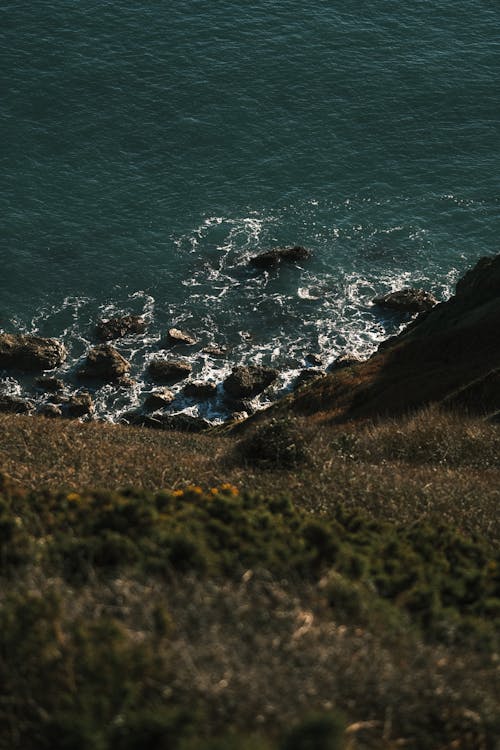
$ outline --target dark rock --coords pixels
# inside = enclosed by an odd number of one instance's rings
[[[94,406],[91,395],[87,392],[83,391],[73,395],[65,402],[64,409],[65,416],[76,418],[88,415],[94,413]]]
[[[137,426],[146,427],[154,429],[175,430],[193,432],[200,432],[213,427],[207,420],[186,414],[166,415],[162,414],[146,415],[142,414],[138,411],[132,411],[122,415],[122,421],[130,425]]]
[[[67,352],[63,344],[53,338],[45,338],[29,335],[21,335],[2,333],[0,337],[0,369],[18,369],[24,371],[39,371],[51,369],[60,366],[66,357]]]
[[[184,395],[188,397],[203,400],[212,398],[216,395],[217,389],[216,384],[208,382],[201,382],[196,381],[186,384],[183,390]]]
[[[215,345],[213,346],[207,346],[202,349],[202,353],[207,354],[213,357],[223,357],[227,355],[227,349],[223,346],[219,346]]]
[[[329,365],[328,370],[333,371],[347,368],[358,364],[363,361],[361,358],[356,355],[348,353],[345,353],[340,355]]]
[[[152,380],[156,382],[175,382],[183,379],[189,376],[192,371],[192,366],[186,362],[176,360],[154,359],[149,364],[148,371]]]
[[[250,260],[250,264],[256,267],[264,269],[276,268],[282,261],[294,263],[307,259],[311,256],[311,252],[305,248],[299,245],[286,248],[276,248],[266,251],[254,256]]]
[[[35,406],[33,402],[16,396],[5,394],[0,394],[0,412],[7,413],[13,413],[22,414],[28,413],[34,410]]]
[[[168,388],[163,388],[154,391],[148,394],[144,402],[144,408],[147,410],[153,410],[161,409],[171,404],[175,400],[175,395]]]
[[[63,416],[63,413],[61,407],[53,403],[45,403],[40,406],[38,410],[39,415],[49,418],[59,418]]]
[[[64,390],[64,382],[58,378],[52,377],[38,377],[35,381],[35,385],[40,389],[47,392],[54,393]]]
[[[97,322],[96,329],[96,336],[103,341],[113,340],[131,334],[136,334],[143,333],[146,328],[146,322],[142,317],[133,315],[127,315],[125,316],[113,317],[107,320],[102,319]]]
[[[302,370],[296,378],[293,384],[293,388],[296,389],[306,384],[317,380],[321,378],[325,377],[325,372],[319,369],[315,368],[308,368],[303,370]]]
[[[430,310],[437,304],[436,298],[430,293],[420,289],[415,289],[407,288],[397,291],[388,293],[382,296],[373,299],[374,304],[401,312],[422,312]]]
[[[238,399],[252,397],[259,394],[277,378],[279,373],[276,369],[259,366],[239,366],[233,368],[232,373],[225,379],[223,384],[225,392],[233,398]]]
[[[197,343],[195,338],[189,334],[176,328],[170,328],[167,333],[167,338],[168,342],[172,345],[182,344],[187,345],[193,345]]]
[[[120,377],[119,377],[117,381],[117,385],[124,388],[128,388],[132,387],[137,384],[137,381],[129,376],[130,375],[124,375]]]
[[[115,381],[124,376],[130,369],[130,363],[125,360],[114,347],[108,344],[104,344],[94,348],[88,352],[85,364],[79,369],[78,374],[81,378],[96,379],[106,381]]]
[[[321,367],[323,363],[323,362],[320,356],[314,353],[308,353],[305,357],[306,362],[315,366]]]

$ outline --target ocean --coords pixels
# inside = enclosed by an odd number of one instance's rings
[[[328,364],[345,351],[367,357],[408,319],[373,306],[373,296],[406,286],[424,287],[442,301],[452,293],[455,280],[481,256],[498,253],[500,190],[500,3],[490,0],[353,0],[343,3],[321,0],[259,0],[243,3],[232,0],[48,0],[40,4],[18,0],[0,5],[0,100],[1,222],[0,329],[58,337],[71,353],[62,371],[71,388],[79,387],[73,372],[95,341],[93,330],[97,319],[127,313],[143,314],[148,322],[146,334],[116,341],[118,350],[131,361],[135,386],[127,389],[109,385],[94,390],[98,416],[115,421],[140,404],[153,386],[144,372],[151,357],[178,355],[165,345],[165,332],[172,326],[190,331],[200,343],[179,353],[193,365],[193,379],[221,382],[236,364],[272,364],[281,374],[274,391],[261,400],[263,404],[287,391],[311,352]],[[268,273],[248,265],[249,257],[270,248],[296,244],[310,248],[312,258]],[[221,396],[202,405],[183,396],[180,382],[170,412],[186,412],[218,421],[229,413]],[[15,393],[33,386],[11,373],[3,373],[4,388]],[[214,344],[227,346],[227,356],[217,359],[200,350]]]

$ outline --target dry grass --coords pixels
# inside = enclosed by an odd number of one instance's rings
[[[489,654],[457,652],[443,646],[424,645],[411,632],[387,633],[342,622],[321,595],[321,587],[292,580],[277,580],[248,571],[241,581],[201,582],[190,576],[181,577],[167,587],[159,582],[117,579],[75,591],[57,579],[43,580],[32,574],[29,588],[43,598],[54,595],[65,604],[54,626],[59,638],[52,656],[65,673],[79,669],[68,650],[70,624],[112,619],[119,624],[132,648],[150,649],[162,672],[155,677],[154,692],[166,709],[170,704],[192,710],[201,706],[210,735],[224,734],[232,727],[276,739],[310,712],[339,710],[347,717],[346,746],[350,750],[392,750],[396,747],[485,750],[490,747],[498,720],[495,694],[500,686],[498,661]],[[265,747],[263,740],[255,746]]]
[[[0,468],[22,486],[37,489],[117,488],[130,486],[140,489],[172,489],[194,483],[208,487],[228,481],[240,487],[269,494],[289,494],[297,504],[315,512],[326,512],[340,503],[389,520],[409,523],[424,517],[440,518],[461,528],[496,540],[500,539],[500,426],[427,409],[413,417],[355,426],[313,425],[303,422],[304,438],[313,457],[309,462],[291,469],[261,468],[253,463],[246,465],[236,448],[247,435],[231,434],[191,434],[77,422],[56,422],[42,418],[0,415]]]

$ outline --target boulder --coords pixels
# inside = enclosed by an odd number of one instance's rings
[[[293,386],[294,390],[306,384],[319,379],[325,377],[325,372],[317,368],[308,368],[301,371],[294,381]]]
[[[187,362],[176,360],[167,360],[158,358],[153,360],[149,363],[148,370],[151,379],[155,382],[175,382],[183,379],[189,376],[192,371],[192,366]]]
[[[202,352],[203,353],[213,357],[223,357],[227,355],[227,349],[223,346],[213,345],[203,347]]]
[[[61,365],[68,354],[63,344],[54,339],[28,335],[2,333],[0,337],[0,369],[16,369],[24,371],[40,371],[52,369]]]
[[[388,293],[382,296],[373,299],[373,303],[380,306],[402,312],[408,312],[412,313],[430,311],[437,303],[436,298],[430,293],[420,289],[407,288],[397,291]]]
[[[44,376],[36,378],[35,383],[36,387],[42,390],[50,393],[54,393],[59,392],[64,390],[64,382],[60,379],[53,377],[42,377]]]
[[[174,393],[167,388],[161,388],[148,394],[144,402],[144,408],[149,411],[152,411],[163,408],[169,405],[174,401],[175,397]]]
[[[217,387],[215,383],[208,382],[192,381],[194,382],[187,383],[183,390],[184,395],[191,398],[202,400],[213,398],[217,392]]]
[[[258,395],[278,377],[278,370],[261,366],[238,366],[233,368],[232,373],[224,381],[223,386],[226,394],[235,399],[239,399],[251,397]]]
[[[35,405],[32,401],[26,400],[17,396],[6,394],[0,394],[0,412],[9,413],[25,414],[34,410]]]
[[[103,341],[111,340],[123,337],[129,334],[135,334],[144,333],[146,326],[146,322],[142,317],[134,315],[124,315],[126,316],[113,317],[109,319],[102,319],[98,321],[95,331],[97,337]]]
[[[78,374],[81,378],[102,380],[105,381],[115,381],[123,377],[130,369],[130,363],[123,357],[119,353],[115,348],[108,344],[104,344],[94,348],[88,352],[86,360],[83,366],[79,369]]]
[[[37,413],[48,418],[59,418],[63,416],[62,408],[56,404],[52,403],[45,403],[40,406]]]
[[[185,345],[193,345],[197,343],[196,339],[189,334],[176,328],[170,328],[167,333],[167,338],[168,342],[172,345],[184,344]]]
[[[94,405],[90,393],[83,391],[82,392],[72,395],[66,402],[64,406],[64,412],[66,416],[76,418],[88,415],[94,413]]]
[[[347,368],[358,364],[363,361],[361,358],[356,355],[348,353],[345,353],[340,355],[329,365],[328,370],[333,371]]]
[[[283,261],[293,263],[299,262],[308,258],[311,256],[311,252],[304,247],[296,245],[288,248],[276,248],[266,251],[254,256],[249,260],[250,264],[258,268],[269,269],[279,266]]]

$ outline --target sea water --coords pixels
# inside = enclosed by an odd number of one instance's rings
[[[180,353],[193,364],[193,379],[221,382],[235,364],[266,364],[282,372],[271,398],[285,391],[312,352],[327,364],[344,351],[367,356],[406,320],[372,305],[373,296],[405,286],[423,287],[445,300],[458,277],[479,258],[499,251],[500,163],[500,4],[493,0],[309,0],[256,0],[243,3],[232,0],[49,0],[35,3],[18,0],[0,5],[0,259],[0,329],[59,337],[71,352],[65,367],[68,379],[95,340],[92,331],[98,318],[127,313],[143,313],[148,323],[146,335],[118,340],[117,347],[131,362],[136,385],[126,390],[109,385],[94,392],[100,415],[113,420],[140,402],[152,387],[144,373],[150,358],[173,355],[163,342],[169,326],[189,330],[201,343]],[[302,244],[313,252],[310,260],[269,272],[256,271],[247,262],[260,251],[293,244]],[[182,397],[180,383],[171,409],[219,419],[227,412],[220,398],[203,406]],[[203,345],[225,345],[229,353],[222,360],[201,352]]]

